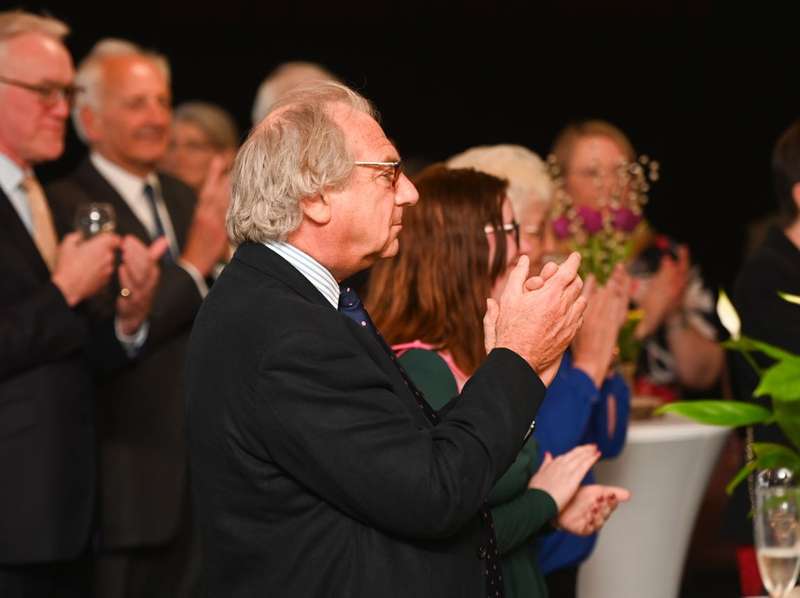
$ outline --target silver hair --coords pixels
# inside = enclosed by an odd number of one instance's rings
[[[173,112],[173,123],[180,122],[190,123],[201,129],[215,149],[220,150],[238,147],[239,133],[234,120],[230,114],[220,107],[210,103],[197,101],[181,103]]]
[[[150,60],[163,74],[169,86],[171,75],[169,63],[164,55],[144,49],[136,44],[126,40],[114,38],[104,38],[97,42],[87,56],[83,59],[78,67],[75,78],[75,85],[82,90],[76,95],[71,113],[73,124],[80,139],[88,144],[88,139],[79,115],[84,107],[88,106],[95,110],[100,110],[103,86],[104,68],[104,62],[108,57],[134,55]]]
[[[554,186],[545,164],[538,155],[523,146],[507,144],[491,146],[477,146],[447,160],[447,166],[451,168],[471,168],[509,180],[508,195],[517,216],[522,217],[530,207],[530,201],[548,206],[553,199]]]
[[[281,97],[296,87],[309,84],[314,81],[329,81],[340,82],[338,78],[322,66],[313,62],[294,61],[284,63],[275,68],[263,81],[257,91],[251,114],[253,126],[262,121]]]
[[[16,36],[28,33],[38,33],[52,38],[61,42],[70,32],[69,27],[64,23],[54,18],[37,15],[20,10],[0,11],[0,60],[5,53],[6,42]]]
[[[236,245],[247,242],[282,241],[301,224],[302,218],[301,200],[315,195],[327,189],[341,189],[348,181],[354,168],[353,161],[344,132],[331,116],[331,107],[338,104],[368,114],[377,120],[378,116],[367,99],[342,84],[328,81],[319,81],[294,90],[280,99],[262,123],[254,129],[237,154],[232,173],[231,203],[227,216],[227,228],[230,239]]]

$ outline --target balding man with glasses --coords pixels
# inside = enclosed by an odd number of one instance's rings
[[[74,95],[72,59],[61,41],[69,30],[62,22],[18,11],[0,13],[0,249],[0,597],[9,598],[36,596],[87,596],[91,591],[86,555],[90,547],[95,498],[95,446],[93,412],[92,365],[106,369],[121,364],[138,350],[147,334],[145,319],[159,274],[157,262],[160,251],[105,232],[85,241],[75,232],[58,241],[50,205],[33,171],[34,165],[56,159],[62,154],[66,118]],[[128,290],[128,298],[120,298],[108,318],[94,317],[88,304],[115,276],[116,251],[120,252],[119,282]]]

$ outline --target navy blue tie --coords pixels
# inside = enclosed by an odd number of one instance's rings
[[[341,286],[338,311],[372,333],[376,338],[395,364],[404,380],[413,394],[419,406],[423,411],[430,422],[435,425],[439,422],[439,415],[432,409],[399,362],[391,349],[373,323],[356,292],[351,287]],[[485,561],[486,590],[488,598],[504,598],[504,588],[499,553],[496,541],[493,521],[489,507],[485,503],[480,510],[479,514],[485,525],[486,535],[484,542],[478,550],[478,558]]]
[[[159,214],[156,197],[155,190],[152,185],[146,183],[143,189],[143,193],[148,201],[155,226],[155,234],[153,240],[163,236],[169,240]],[[162,262],[174,261],[174,257],[172,254],[171,242],[161,258]]]

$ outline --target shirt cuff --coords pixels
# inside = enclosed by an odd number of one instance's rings
[[[176,264],[189,274],[189,275],[193,280],[202,299],[204,299],[208,293],[208,287],[203,277],[194,265],[182,259],[176,260]]]
[[[131,335],[127,335],[122,331],[119,318],[115,318],[114,323],[115,336],[122,346],[129,358],[135,357],[147,339],[149,332],[149,321],[143,322],[135,333]]]

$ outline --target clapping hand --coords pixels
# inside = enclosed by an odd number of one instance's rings
[[[562,354],[572,340],[582,322],[583,313],[586,308],[586,299],[581,296],[582,281],[577,274],[581,256],[574,252],[561,266],[547,264],[539,276],[528,280],[529,260],[523,255],[508,277],[508,281],[499,301],[488,300],[484,326],[487,352],[496,347],[504,347],[516,352],[528,362],[546,385],[555,377]]]
[[[199,194],[198,202],[195,209],[182,259],[191,264],[204,276],[208,275],[216,264],[225,257],[228,247],[228,239],[225,224],[226,213],[230,202],[231,186],[229,167],[229,161],[222,156],[217,156],[212,160],[208,175]]]
[[[116,301],[116,314],[123,334],[130,335],[136,332],[149,314],[153,298],[160,276],[159,260],[169,246],[166,237],[160,237],[148,247],[133,235],[126,235],[121,244],[121,261],[118,271],[120,294]]]
[[[595,444],[581,445],[554,459],[549,452],[545,454],[544,458],[539,468],[529,481],[528,487],[542,490],[548,493],[556,503],[560,513],[573,498],[581,482],[591,468],[601,456]]]
[[[578,535],[585,536],[595,533],[603,526],[620,502],[625,502],[629,500],[631,495],[629,491],[623,488],[598,485],[587,485],[579,488],[571,500],[559,513],[557,520],[558,526],[565,531]]]

